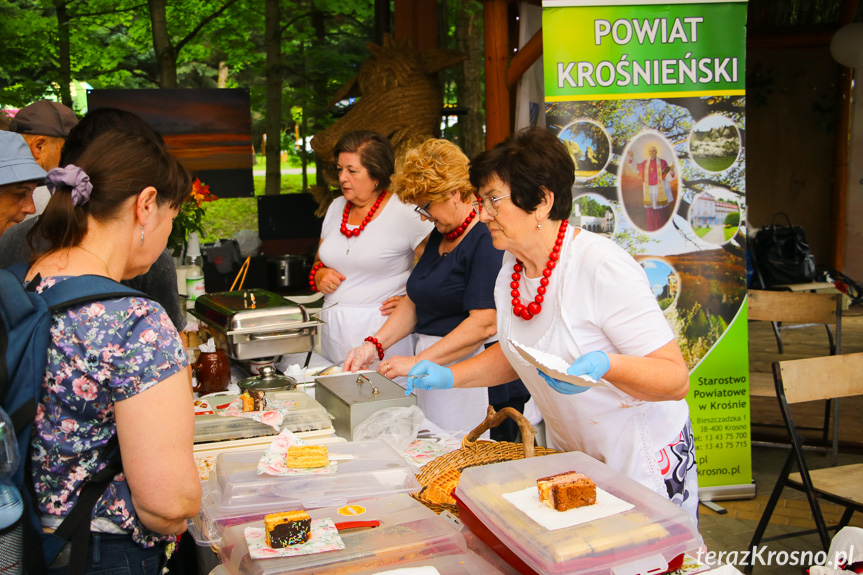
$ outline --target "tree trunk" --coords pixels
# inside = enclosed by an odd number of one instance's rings
[[[71,79],[70,44],[69,18],[67,8],[67,2],[64,0],[55,0],[54,5],[56,10],[58,27],[58,49],[60,81],[60,90],[61,102],[71,109],[73,105],[70,89]]]
[[[218,75],[217,88],[222,89],[227,88],[227,82],[229,71],[228,67],[225,61],[219,61],[219,71]]]
[[[455,25],[456,49],[468,55],[468,59],[463,62],[458,72],[457,93],[459,107],[468,108],[468,114],[459,117],[459,124],[461,132],[461,148],[469,158],[485,150],[483,90],[482,79],[484,75],[483,68],[484,53],[483,48],[483,33],[481,12],[469,9],[468,3],[477,4],[471,0],[459,0],[458,5],[458,12]]]
[[[176,54],[168,34],[166,12],[166,0],[148,0],[151,21],[154,51],[159,72],[159,86],[164,89],[173,89],[177,87]]]
[[[312,123],[311,130],[315,133],[322,128],[320,123],[326,112],[323,103],[328,101],[326,78],[318,70],[310,70],[311,84],[313,96],[312,105],[303,110],[309,110]],[[312,50],[318,47],[323,47],[325,43],[325,27],[324,12],[314,7],[311,14],[311,21],[314,32],[312,43]],[[326,187],[322,163],[316,163],[316,185]]]
[[[281,57],[280,17],[279,0],[266,0],[265,5],[266,89],[266,120],[265,124],[266,134],[266,170],[265,193],[269,195],[279,195],[281,191],[280,155],[281,129],[281,98],[282,78],[280,61]]]

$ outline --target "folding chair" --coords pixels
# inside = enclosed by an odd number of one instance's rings
[[[777,341],[779,354],[783,354],[783,348],[779,334],[780,324],[785,324],[784,328],[788,329],[790,323],[795,327],[823,324],[827,332],[830,355],[841,354],[841,326],[843,299],[842,294],[750,290],[748,296],[748,316],[750,321],[764,321],[771,322]],[[838,457],[838,427],[839,401],[826,402],[823,427],[801,427],[797,429],[808,430],[814,429],[822,431],[822,443],[830,449],[834,466]],[[759,371],[750,367],[750,397],[775,397],[775,390],[773,374],[766,371]],[[832,446],[829,442],[831,407],[833,414],[833,431]],[[753,425],[773,426],[769,424],[758,424],[753,421]]]
[[[748,548],[752,550],[760,543],[818,532],[824,552],[828,550],[830,542],[829,531],[837,530],[847,525],[855,511],[863,511],[863,464],[848,465],[815,470],[810,470],[805,457],[802,440],[790,414],[789,405],[809,401],[863,395],[863,353],[857,353],[777,362],[773,364],[774,377],[777,396],[784,420],[792,441],[792,448],[784,465]],[[763,537],[777,503],[785,487],[790,487],[806,493],[816,528],[767,538]],[[817,498],[842,506],[845,510],[838,525],[827,527]],[[745,568],[745,573],[752,573],[751,563]],[[798,473],[790,473],[796,464]]]

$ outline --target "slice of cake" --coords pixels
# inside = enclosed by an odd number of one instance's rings
[[[596,504],[596,485],[592,480],[580,473],[570,471],[538,479],[537,484],[540,500],[558,511],[564,511],[574,508]]]
[[[273,549],[282,548],[307,542],[310,537],[311,518],[306,511],[289,511],[287,512],[268,514],[264,518],[267,545]]]
[[[243,411],[245,412],[258,411],[263,411],[266,405],[264,390],[248,390],[241,395]]]
[[[286,464],[288,468],[302,469],[326,467],[329,463],[328,450],[326,445],[311,445],[307,446],[290,446],[287,451]]]

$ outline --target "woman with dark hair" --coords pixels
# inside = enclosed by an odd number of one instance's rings
[[[116,131],[148,137],[164,146],[162,137],[139,116],[128,111],[115,108],[99,108],[88,112],[70,131],[60,156],[60,167],[76,163],[83,152],[99,135],[111,131]],[[182,331],[186,325],[185,309],[181,309],[177,287],[176,270],[171,252],[166,249],[149,270],[140,276],[121,282],[126,285],[143,292],[154,299],[164,307],[178,331]],[[0,267],[5,268],[23,262],[32,263],[33,257],[46,249],[47,241],[40,236],[27,236],[39,219],[31,217],[0,237]]]
[[[370,338],[383,324],[405,292],[405,284],[432,225],[422,221],[412,208],[404,204],[389,191],[390,181],[394,168],[394,156],[389,142],[379,133],[368,131],[355,131],[343,135],[334,150],[339,182],[343,195],[332,202],[324,219],[318,253],[310,279],[311,287],[325,295],[321,319],[326,323],[321,336],[321,354],[333,362],[343,361],[358,339]],[[398,355],[413,355],[413,345],[410,336],[391,343],[391,353]]]
[[[688,371],[673,334],[651,291],[645,273],[633,258],[612,241],[587,231],[568,226],[575,169],[564,143],[544,129],[529,129],[510,136],[507,141],[476,157],[471,165],[471,182],[478,188],[483,208],[481,219],[489,228],[495,247],[506,251],[495,289],[499,343],[473,358],[448,368],[423,360],[410,370],[410,375],[428,375],[422,379],[409,378],[409,385],[427,389],[488,386],[521,377],[544,417],[549,446],[566,451],[584,451],[675,502],[696,517],[698,498],[693,435],[685,398],[689,388]],[[512,341],[563,358],[569,365],[568,375],[589,377],[581,386],[547,377],[520,356]]]
[[[154,575],[164,566],[165,547],[185,530],[186,520],[199,512],[201,489],[192,453],[194,427],[188,356],[178,334],[162,307],[148,298],[133,296],[76,305],[54,313],[48,352],[48,363],[32,436],[32,480],[44,529],[54,530],[77,502],[83,484],[107,465],[112,437],[117,437],[123,467],[94,506],[86,571],[132,572],[130,565],[151,564]],[[34,282],[38,292],[74,276],[97,275],[120,281],[146,272],[165,248],[178,209],[191,191],[192,176],[154,138],[110,131],[92,141],[76,162],[50,171],[45,180],[53,195],[34,230],[48,240],[48,250],[36,259],[26,275],[26,283]]]

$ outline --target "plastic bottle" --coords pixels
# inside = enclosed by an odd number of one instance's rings
[[[201,254],[198,234],[194,232],[190,234],[188,243],[186,263],[190,266],[186,273],[186,290],[188,298],[189,307],[193,307],[196,299],[205,293],[205,284],[203,272],[203,259]]]
[[[23,502],[20,492],[11,482],[12,477],[19,463],[16,439],[14,429],[8,416],[4,410],[0,409],[0,575],[19,575],[23,573]]]

